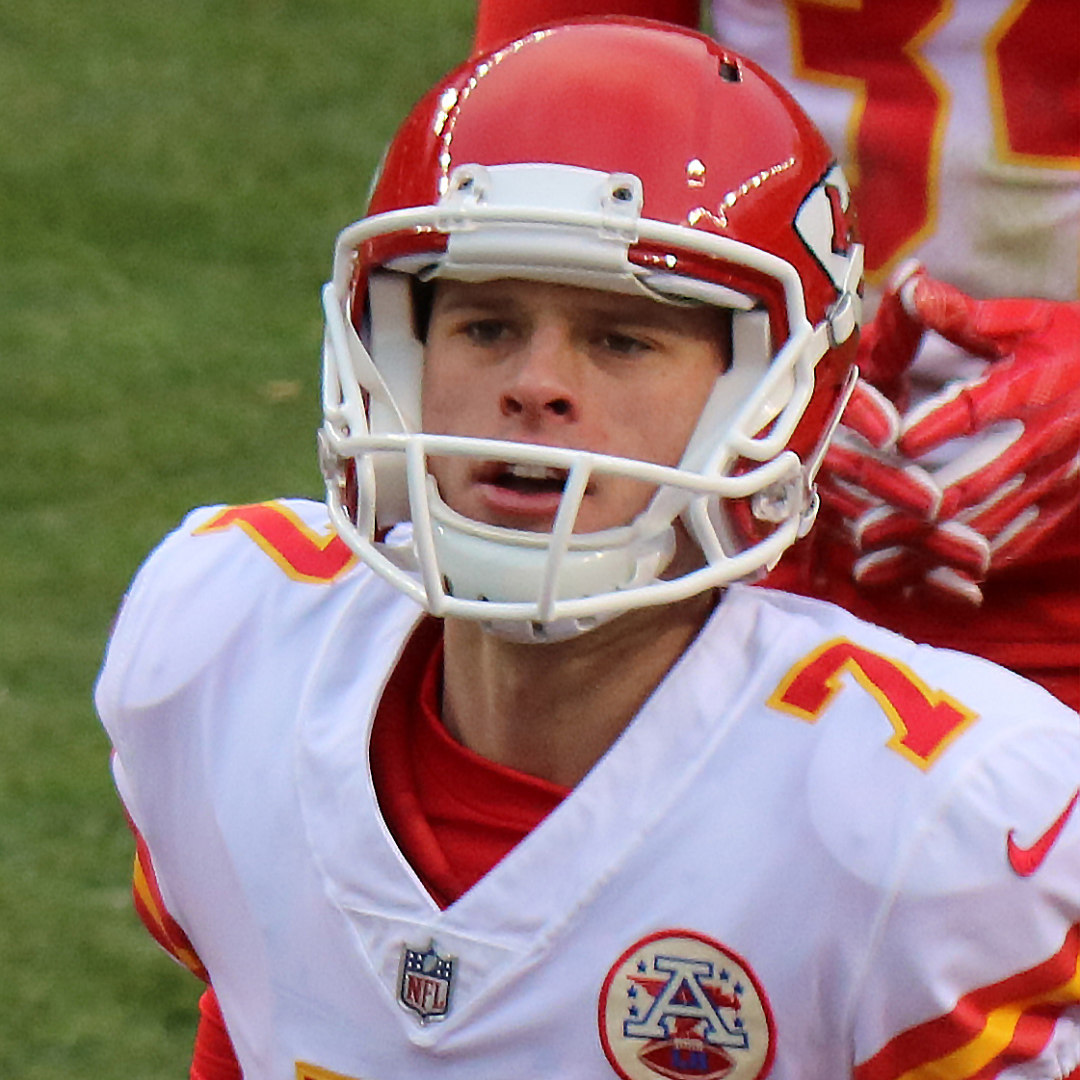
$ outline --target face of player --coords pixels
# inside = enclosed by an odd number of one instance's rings
[[[639,297],[567,286],[508,279],[484,283],[438,282],[426,344],[422,402],[424,430],[432,433],[487,438],[588,450],[676,466],[717,376],[728,364],[729,316],[715,308],[678,307]],[[459,457],[433,458],[429,467],[448,506],[468,517],[503,527],[530,530],[549,530],[558,509],[564,477],[555,471]],[[575,532],[592,532],[628,523],[647,506],[654,488],[626,477],[592,476],[575,525]]]

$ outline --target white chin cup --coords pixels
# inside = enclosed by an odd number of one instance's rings
[[[617,610],[580,618],[543,619],[542,612],[556,602],[638,588],[657,580],[675,555],[675,530],[669,525],[657,532],[635,536],[633,526],[589,534],[574,534],[565,551],[555,547],[550,533],[515,530],[481,523],[455,513],[433,492],[429,492],[432,514],[432,540],[447,593],[459,600],[533,604],[539,617],[532,620],[481,620],[485,630],[507,639],[528,642],[556,641],[576,636],[621,613]]]

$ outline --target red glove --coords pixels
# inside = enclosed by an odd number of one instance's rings
[[[822,499],[847,520],[846,536],[859,552],[853,571],[859,583],[898,585],[918,582],[977,603],[982,597],[977,583],[994,571],[1027,555],[1080,501],[1080,304],[1018,299],[976,301],[951,286],[930,278],[917,264],[903,267],[860,345],[860,365],[868,377],[903,407],[908,389],[907,369],[925,331],[934,333],[990,365],[979,378],[953,382],[904,414],[894,443],[887,429],[898,419],[869,393],[845,413],[845,431],[823,467]]]
[[[932,526],[942,500],[942,491],[927,469],[900,456],[895,448],[902,429],[901,408],[909,397],[908,371],[923,339],[924,328],[904,309],[900,291],[913,274],[922,272],[915,262],[901,267],[882,299],[875,318],[860,334],[858,361],[860,376],[816,481],[826,513],[822,515],[823,528],[832,528],[840,542],[853,546],[856,556],[853,572],[858,582],[897,585],[912,577],[911,554],[900,542],[916,543]],[[866,545],[862,535],[882,514],[899,508],[905,511],[905,529],[896,528],[884,544]]]

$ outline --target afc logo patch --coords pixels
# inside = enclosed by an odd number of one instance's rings
[[[718,942],[691,930],[662,930],[635,943],[616,961],[604,981],[599,1000],[599,1025],[602,1047],[615,1072],[625,1080],[722,1080],[756,1080],[768,1074],[774,1057],[773,1019],[767,999],[747,963]]]

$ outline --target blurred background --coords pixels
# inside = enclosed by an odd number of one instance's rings
[[[130,577],[153,545],[194,505],[322,493],[315,458],[321,325],[318,289],[329,273],[334,235],[363,212],[368,183],[384,145],[417,96],[468,53],[474,0],[0,0],[0,1076],[6,1080],[84,1080],[186,1078],[199,984],[160,953],[138,924],[128,899],[132,845],[107,774],[107,744],[93,714],[91,693],[110,621]]]

